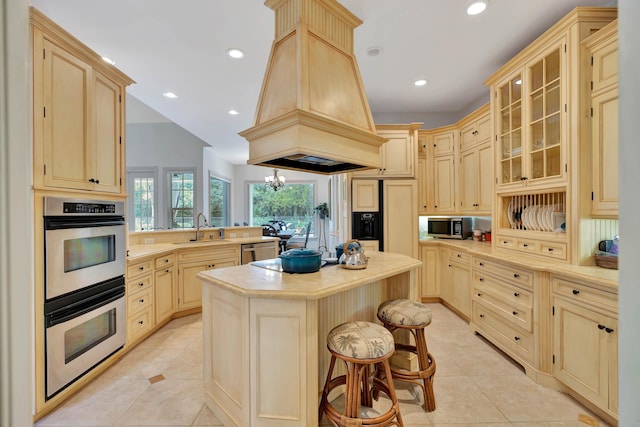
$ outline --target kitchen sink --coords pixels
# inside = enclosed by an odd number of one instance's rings
[[[229,239],[199,239],[201,240],[194,241],[172,242],[172,244],[177,245],[181,245],[200,244],[205,244],[224,243],[228,243],[232,241]]]

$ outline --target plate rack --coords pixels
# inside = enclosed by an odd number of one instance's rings
[[[567,228],[566,219],[566,192],[557,192],[508,196],[502,198],[503,214],[501,227],[506,229],[545,232],[565,233]]]

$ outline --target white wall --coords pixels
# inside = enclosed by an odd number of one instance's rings
[[[619,399],[620,427],[640,426],[640,407],[639,403],[640,383],[640,262],[640,227],[638,217],[640,210],[640,199],[638,191],[640,184],[640,169],[638,163],[640,156],[640,144],[638,144],[638,117],[640,113],[640,25],[640,2],[636,0],[619,0],[620,66],[620,134],[619,158],[620,162],[620,225],[621,247],[620,252],[619,317]]]

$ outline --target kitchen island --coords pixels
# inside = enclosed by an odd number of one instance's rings
[[[225,426],[318,426],[318,405],[330,358],[326,345],[326,335],[335,326],[346,321],[359,320],[376,321],[376,311],[380,302],[394,298],[418,299],[417,278],[420,261],[404,255],[380,252],[370,252],[368,268],[361,270],[348,270],[335,265],[327,265],[314,274],[288,274],[250,265],[205,271],[198,274],[203,283],[204,383],[208,406]],[[413,362],[408,359],[394,361],[405,366]]]

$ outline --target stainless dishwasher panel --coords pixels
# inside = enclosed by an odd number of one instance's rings
[[[276,242],[266,242],[262,243],[241,244],[241,264],[247,264],[254,261],[258,261],[263,260],[277,258],[277,249]]]

